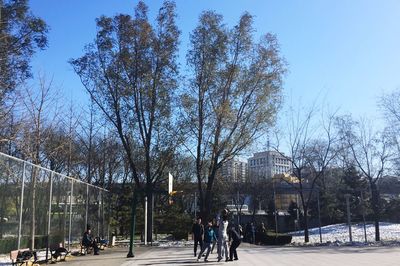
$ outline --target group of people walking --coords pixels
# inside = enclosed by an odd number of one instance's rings
[[[241,242],[240,227],[237,230],[234,225],[228,223],[228,211],[224,209],[221,219],[217,219],[209,220],[205,228],[200,217],[198,217],[192,228],[192,232],[194,241],[194,257],[197,257],[197,261],[199,261],[205,252],[204,262],[208,262],[209,254],[213,252],[216,243],[217,244],[218,262],[220,262],[224,257],[226,262],[236,260],[238,260],[237,249]],[[200,251],[197,256],[198,245],[200,247]]]

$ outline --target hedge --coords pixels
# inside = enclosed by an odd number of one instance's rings
[[[264,245],[283,245],[291,243],[292,237],[291,235],[280,234],[260,233],[256,233],[256,243],[258,243]]]
[[[6,237],[8,238],[4,238],[0,239],[0,254],[6,254],[13,250],[16,250],[18,246],[18,238],[14,237]],[[45,249],[47,246],[47,236],[42,235],[40,236],[36,236],[35,239],[35,249]],[[25,237],[21,237],[20,249],[21,248],[28,248],[31,246],[31,242],[30,237],[24,236]],[[62,236],[56,235],[52,236],[50,236],[49,242],[49,246],[50,245],[62,242]]]

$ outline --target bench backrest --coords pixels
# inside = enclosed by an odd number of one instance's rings
[[[30,250],[29,248],[25,248],[25,249],[14,250],[10,252],[10,259],[13,261],[11,262],[15,262],[17,258],[19,252],[29,251]]]

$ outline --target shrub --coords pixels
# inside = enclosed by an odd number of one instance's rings
[[[292,237],[292,236],[284,234],[266,233],[256,233],[256,243],[258,243],[264,245],[283,245],[291,243]]]

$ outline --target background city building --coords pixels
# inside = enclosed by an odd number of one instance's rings
[[[290,172],[291,168],[290,160],[281,153],[274,151],[264,151],[262,152],[254,153],[253,157],[248,159],[249,176],[252,178],[262,179],[263,178],[268,179],[272,177],[277,174],[284,174]]]
[[[247,177],[247,163],[238,160],[232,159],[223,164],[220,170],[222,177],[229,181],[236,182],[245,182]]]

